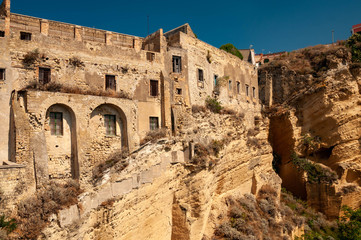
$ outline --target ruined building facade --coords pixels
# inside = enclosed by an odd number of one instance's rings
[[[1,188],[8,192],[15,191],[17,182],[24,180],[34,186],[47,179],[73,178],[83,180],[91,168],[113,152],[125,148],[131,151],[139,147],[140,140],[151,130],[158,128],[166,128],[170,134],[176,134],[179,129],[177,121],[179,114],[190,109],[192,105],[204,105],[207,96],[216,97],[225,106],[252,116],[255,109],[259,109],[257,73],[252,65],[222,50],[216,48],[196,38],[188,23],[166,33],[161,29],[145,38],[122,34],[16,14],[10,12],[10,0],[3,0],[0,11],[0,125],[0,166]]]

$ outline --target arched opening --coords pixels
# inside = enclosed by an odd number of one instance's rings
[[[92,153],[92,159],[93,163],[100,162],[106,159],[108,155],[116,151],[128,150],[127,120],[125,115],[123,111],[117,106],[112,104],[102,104],[93,110],[90,117],[89,130],[92,134],[91,135],[91,139],[90,150]]]
[[[71,108],[62,104],[54,104],[48,108],[44,125],[48,157],[48,171],[50,179],[61,179],[68,178],[79,179],[79,166],[77,152],[77,145],[76,122],[75,114]]]

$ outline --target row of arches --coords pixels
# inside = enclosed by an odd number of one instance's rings
[[[71,178],[80,179],[80,166],[78,152],[79,133],[93,149],[94,154],[91,157],[93,162],[100,161],[102,157],[112,149],[121,149],[128,148],[127,131],[127,118],[121,108],[113,104],[104,103],[98,106],[88,114],[85,110],[80,113],[74,112],[72,108],[65,104],[61,104],[57,103],[50,106],[47,110],[43,125],[46,142],[46,147],[48,155],[48,170],[49,178],[56,179]]]

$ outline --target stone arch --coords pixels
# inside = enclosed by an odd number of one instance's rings
[[[125,114],[121,108],[116,105],[109,103],[104,103],[99,105],[91,112],[90,117],[89,127],[91,131],[94,131],[92,135],[94,135],[100,141],[107,139],[111,141],[108,145],[114,148],[123,149],[129,147],[128,140],[127,118]],[[116,130],[115,128],[116,134],[111,136],[106,134],[105,120],[104,115],[114,115],[116,118]]]
[[[71,107],[60,103],[56,103],[47,108],[45,120],[44,125],[43,123],[44,128],[48,158],[48,170],[50,178],[59,178],[61,179],[70,177],[74,179],[79,179],[80,173],[78,158],[77,139],[77,134],[76,127],[77,123],[75,114]],[[62,133],[56,132],[57,133],[51,132],[52,126],[50,125],[50,121],[51,115],[54,116],[53,113],[61,113],[62,119]]]

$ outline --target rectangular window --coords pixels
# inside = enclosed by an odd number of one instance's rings
[[[158,81],[156,80],[150,80],[150,95],[153,96],[158,96]]]
[[[181,73],[181,57],[179,56],[173,56],[172,60],[173,66],[173,72],[177,73]]]
[[[252,87],[252,90],[253,98],[256,98],[256,94],[255,87]]]
[[[159,128],[158,117],[150,117],[149,120],[150,126],[150,130],[154,130]]]
[[[46,84],[50,82],[51,80],[51,69],[47,68],[39,68],[39,82],[42,84]]]
[[[113,75],[106,75],[106,85],[105,83],[106,90],[112,90],[116,91],[116,83],[115,76]]]
[[[249,96],[249,85],[246,84],[246,96]]]
[[[176,88],[176,91],[177,95],[182,95],[182,88]]]
[[[232,90],[232,80],[229,80],[229,90]]]
[[[204,79],[203,70],[202,69],[198,69],[198,81],[204,81]]]
[[[237,82],[237,94],[240,94],[240,82]]]
[[[146,55],[147,60],[151,62],[154,61],[155,57],[155,53],[149,52],[147,52]]]
[[[115,136],[116,134],[116,116],[114,115],[104,115],[104,122],[106,131],[106,135],[109,136]]]
[[[217,82],[218,76],[216,75],[214,75],[214,87],[218,86],[217,85]]]
[[[5,32],[4,31],[0,31],[0,37],[5,37]]]
[[[0,67],[0,81],[5,81],[5,69],[1,69]]]
[[[50,127],[51,135],[62,136],[63,134],[63,114],[60,112],[50,112]]]
[[[21,40],[30,41],[31,39],[31,35],[33,34],[26,32],[20,32],[20,38]]]

